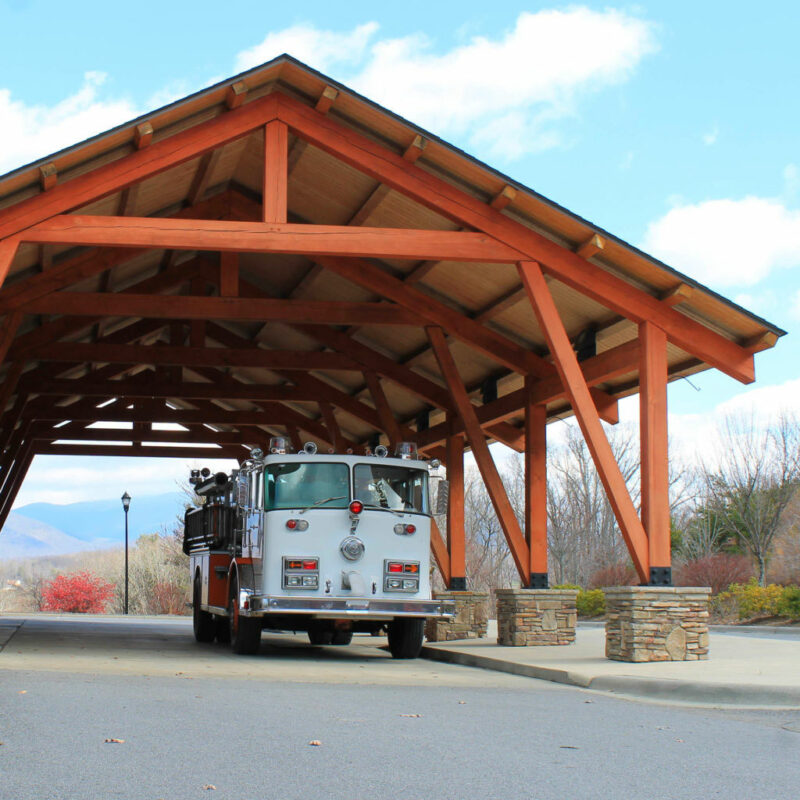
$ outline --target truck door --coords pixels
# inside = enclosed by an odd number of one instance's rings
[[[260,579],[262,572],[262,562],[264,503],[264,474],[262,469],[256,469],[249,473],[248,490],[248,501],[245,522],[245,535],[243,543],[243,556],[251,558],[256,579]]]

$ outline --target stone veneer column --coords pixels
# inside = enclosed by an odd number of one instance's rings
[[[426,622],[425,633],[428,642],[450,641],[463,639],[482,638],[486,636],[488,624],[487,606],[488,602],[488,593],[465,591],[445,591],[432,593],[435,599],[453,600],[457,611],[453,620],[429,618]]]
[[[637,586],[633,587],[615,587],[604,589],[606,600],[606,657],[613,660],[636,662],[705,660],[709,650],[708,615],[709,588],[681,587]]]
[[[519,646],[554,645],[566,645],[574,642],[577,617],[576,602],[577,590],[549,589],[502,589],[497,591],[498,645]]]

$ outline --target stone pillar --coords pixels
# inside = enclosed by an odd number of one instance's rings
[[[577,618],[576,599],[578,590],[546,589],[500,589],[496,591],[497,597],[498,645],[516,646],[565,645],[574,643]]]
[[[486,636],[488,623],[487,607],[488,603],[488,594],[484,593],[467,591],[446,591],[433,593],[435,599],[451,600],[455,602],[456,612],[453,620],[430,618],[426,621],[425,634],[427,641],[431,642],[450,641],[464,639],[482,638]]]
[[[613,660],[635,662],[705,660],[709,657],[708,615],[710,588],[652,586],[604,588],[606,600],[606,657]]]

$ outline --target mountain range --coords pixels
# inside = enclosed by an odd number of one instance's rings
[[[0,560],[64,554],[123,545],[124,539],[124,513],[119,499],[105,499],[62,505],[35,503],[19,507],[10,513],[0,533]],[[129,513],[129,540],[132,545],[140,535],[172,529],[183,515],[185,495],[179,491],[165,494],[133,498]]]

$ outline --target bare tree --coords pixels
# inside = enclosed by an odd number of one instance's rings
[[[714,509],[725,526],[752,555],[758,566],[759,585],[765,585],[767,565],[775,536],[779,529],[782,516],[797,489],[800,478],[798,451],[800,444],[800,426],[795,416],[783,415],[761,428],[753,417],[729,417],[720,430],[721,456],[717,467],[705,466],[706,481]]]

